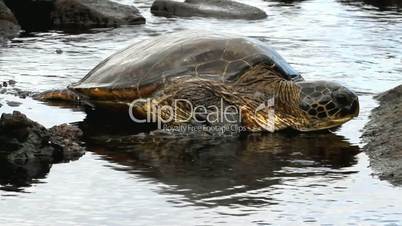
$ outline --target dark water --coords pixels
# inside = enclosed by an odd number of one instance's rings
[[[95,30],[81,34],[71,34],[53,31],[26,35],[13,41],[8,47],[0,48],[0,80],[14,79],[22,90],[38,91],[62,87],[80,78],[104,58],[136,40],[183,29],[219,30],[258,38],[273,46],[308,80],[322,79],[338,81],[355,90],[359,95],[362,107],[360,117],[331,133],[297,134],[289,133],[257,134],[233,138],[181,138],[165,136],[130,136],[123,133],[119,124],[110,125],[109,117],[88,116],[80,109],[70,109],[43,105],[28,99],[24,100],[8,95],[0,95],[0,113],[20,110],[47,127],[66,122],[75,122],[85,131],[88,153],[78,161],[50,166],[39,162],[33,162],[28,165],[16,166],[0,161],[0,225],[7,225],[252,225],[347,224],[370,225],[402,225],[402,190],[372,176],[367,156],[361,152],[360,131],[375,103],[371,96],[400,84],[402,79],[402,14],[398,1],[337,1],[333,0],[275,1],[246,1],[265,10],[269,16],[268,20],[254,21],[230,21],[210,19],[171,19],[152,17],[149,12],[150,1],[142,0],[135,3],[147,18],[147,25]],[[24,103],[19,107],[8,107],[5,100],[16,100]],[[56,49],[63,49],[63,54],[56,54]]]

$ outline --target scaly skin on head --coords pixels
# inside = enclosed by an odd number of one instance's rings
[[[338,126],[359,115],[359,104],[357,95],[345,87],[335,82],[321,81],[315,81],[313,82],[300,82],[295,84],[301,88],[300,99],[300,107],[305,114],[309,116],[309,124],[308,124],[298,130],[305,131],[310,131],[320,129],[326,129]]]

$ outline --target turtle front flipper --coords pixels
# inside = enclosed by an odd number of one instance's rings
[[[189,135],[199,135],[230,136],[237,135],[242,131],[241,126],[241,117],[239,109],[223,96],[217,87],[224,89],[222,85],[216,86],[214,82],[203,80],[190,80],[188,81],[177,81],[165,87],[160,93],[150,100],[144,105],[144,111],[151,114],[151,118],[156,119],[159,128],[163,129],[170,133]]]

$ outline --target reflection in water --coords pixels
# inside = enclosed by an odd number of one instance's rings
[[[299,134],[292,132],[273,134],[246,134],[239,137],[177,137],[155,133],[151,134],[123,135],[119,134],[119,130],[126,131],[127,123],[122,123],[113,129],[109,123],[95,123],[98,119],[90,116],[80,125],[87,137],[90,150],[110,161],[115,162],[123,166],[124,170],[150,178],[156,179],[166,185],[162,193],[175,194],[182,194],[191,202],[201,205],[231,205],[258,206],[273,203],[268,194],[264,192],[252,195],[247,193],[280,184],[283,179],[290,177],[295,179],[328,174],[328,178],[336,180],[344,177],[353,172],[342,171],[342,167],[348,167],[356,163],[355,155],[359,152],[359,148],[346,142],[343,137],[330,133]],[[106,134],[98,131],[110,131]]]
[[[23,191],[23,188],[31,186],[31,184],[36,183],[40,179],[45,178],[49,171],[52,165],[47,161],[31,161],[25,164],[15,164],[8,161],[0,158],[0,190],[15,191]]]
[[[0,190],[9,191],[19,192],[23,192],[25,187],[30,187],[32,184],[39,183],[40,179],[46,178],[53,164],[62,163],[66,163],[77,160],[82,156],[75,155],[67,156],[63,158],[59,159],[58,158],[56,163],[52,158],[40,158],[27,160],[26,162],[17,161],[13,162],[9,160],[4,156],[0,156]]]

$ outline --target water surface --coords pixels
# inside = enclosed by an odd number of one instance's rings
[[[262,225],[317,224],[402,225],[402,190],[372,176],[368,158],[361,150],[360,134],[371,109],[376,105],[371,96],[400,84],[402,79],[402,14],[392,0],[387,5],[364,1],[309,0],[303,1],[270,1],[252,0],[247,2],[265,10],[269,16],[266,20],[251,21],[190,18],[186,19],[153,17],[149,12],[151,0],[139,0],[134,2],[147,19],[147,24],[110,29],[97,29],[78,34],[55,31],[26,34],[14,40],[9,46],[0,48],[0,80],[15,79],[19,89],[34,91],[61,88],[81,78],[102,59],[133,42],[143,40],[149,37],[185,29],[217,30],[257,38],[276,48],[284,58],[308,80],[334,80],[351,88],[359,94],[362,109],[359,118],[330,133],[296,134],[292,133],[258,134],[232,138],[185,138],[153,136],[132,136],[122,132],[119,125],[110,124],[107,119],[85,114],[81,109],[70,109],[44,105],[27,99],[23,101],[8,95],[0,95],[0,113],[20,110],[47,127],[66,122],[76,122],[86,133],[88,153],[78,161],[50,166],[39,162],[17,167],[0,161],[0,224],[5,225],[175,225]],[[19,107],[8,107],[5,100],[17,100],[24,103]],[[63,54],[56,54],[57,49],[63,50]],[[124,0],[125,5],[133,2]]]

